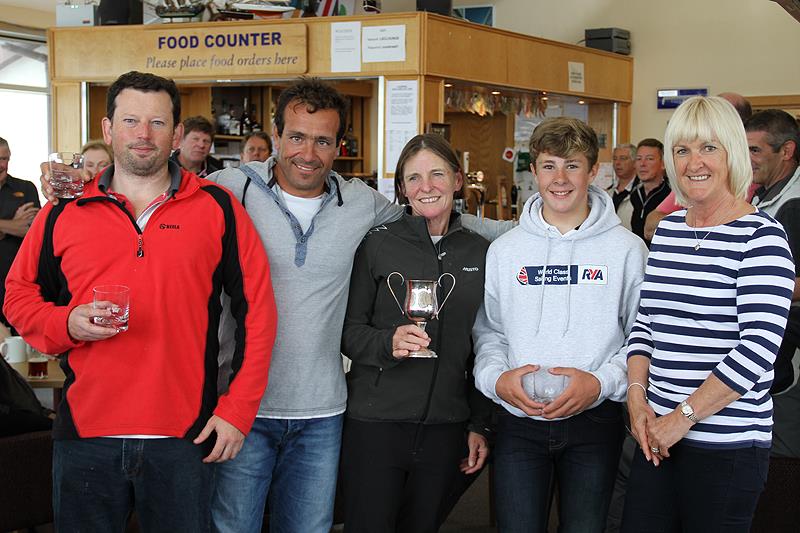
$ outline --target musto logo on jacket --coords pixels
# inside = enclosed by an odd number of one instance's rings
[[[522,285],[553,285],[582,284],[605,285],[608,280],[608,267],[604,265],[594,265],[585,264],[581,265],[563,265],[529,266],[522,267],[517,275],[517,281]]]

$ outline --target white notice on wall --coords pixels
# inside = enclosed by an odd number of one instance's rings
[[[399,155],[408,140],[415,136],[418,131],[417,111],[418,107],[418,84],[416,80],[391,80],[386,82],[385,158],[386,164],[385,168],[387,173],[393,173],[396,167]]]
[[[585,92],[584,63],[578,62],[568,62],[568,69],[569,91],[574,92]]]
[[[343,22],[331,23],[331,72],[357,72],[361,70],[361,50],[360,46],[361,36],[361,23],[357,21],[355,22]]]
[[[405,25],[395,25],[391,26],[367,26],[363,28],[362,35],[362,59],[364,63],[375,62],[401,62],[406,60]]]

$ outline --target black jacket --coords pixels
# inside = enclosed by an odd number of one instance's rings
[[[468,422],[468,430],[483,434],[489,433],[492,403],[474,387],[471,330],[483,297],[485,256],[489,243],[482,237],[461,227],[459,215],[452,213],[448,233],[435,246],[432,242],[424,218],[408,215],[397,221],[370,231],[356,253],[342,340],[342,352],[354,362],[348,375],[348,416],[359,420],[417,422],[429,424]],[[386,278],[393,271],[399,272],[407,279],[437,279],[442,273],[449,272],[456,277],[456,286],[437,319],[428,322],[426,331],[431,338],[430,348],[438,354],[438,358],[396,360],[391,353],[392,336],[398,326],[411,323],[401,312],[386,284]],[[392,286],[402,306],[405,296],[405,287],[395,275]],[[452,285],[450,278],[445,276],[439,294],[440,304]]]

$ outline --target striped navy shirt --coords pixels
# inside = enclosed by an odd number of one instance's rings
[[[686,225],[686,210],[681,210],[665,218],[659,225],[651,245],[637,319],[628,340],[628,356],[643,355],[650,358],[648,393],[649,403],[658,416],[667,414],[699,387],[711,373],[742,396],[718,412],[694,425],[683,440],[690,445],[725,448],[767,447],[771,445],[772,401],[768,392],[774,376],[773,365],[783,335],[794,285],[794,266],[784,230],[775,220],[762,211],[746,215],[729,223],[711,228],[693,228]]]

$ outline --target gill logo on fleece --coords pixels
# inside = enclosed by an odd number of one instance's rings
[[[517,274],[517,281],[522,285],[542,285],[544,275],[544,285],[565,285],[569,284],[588,285],[606,285],[608,281],[608,266],[602,265],[581,264],[583,265],[547,265],[546,269],[542,266],[523,266]]]

